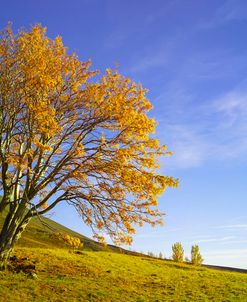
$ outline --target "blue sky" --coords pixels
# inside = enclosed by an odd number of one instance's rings
[[[160,209],[166,212],[165,226],[153,229],[147,226],[137,231],[132,249],[147,252],[164,253],[168,258],[171,254],[171,246],[174,242],[181,241],[188,256],[192,244],[199,244],[201,251],[206,263],[247,268],[247,197],[247,55],[246,33],[247,29],[247,2],[243,0],[209,0],[205,1],[189,0],[160,1],[134,0],[130,1],[106,0],[63,0],[13,1],[1,1],[0,28],[4,28],[8,21],[12,21],[14,29],[22,27],[28,28],[38,22],[47,27],[49,37],[61,35],[66,46],[71,50],[75,50],[82,60],[93,59],[93,68],[102,70],[119,64],[120,72],[143,84],[149,91],[148,96],[156,108],[150,113],[159,123],[156,136],[174,152],[173,157],[162,160],[161,172],[180,178],[180,187],[166,192],[160,199]],[[90,236],[90,232],[81,222],[71,207],[59,206],[52,218],[82,233]]]

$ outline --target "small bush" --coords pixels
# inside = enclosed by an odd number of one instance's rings
[[[55,236],[58,240],[62,241],[67,244],[73,247],[74,248],[82,248],[83,246],[83,244],[79,238],[71,236],[67,234],[63,233],[56,233]]]
[[[201,255],[199,250],[199,246],[198,245],[194,245],[193,247],[192,245],[191,252],[191,263],[194,265],[196,265],[200,266],[202,264],[203,260],[203,259]]]
[[[179,242],[178,242],[172,245],[172,259],[176,262],[183,262],[184,256],[184,250],[181,243]]]

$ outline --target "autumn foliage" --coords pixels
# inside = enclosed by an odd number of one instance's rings
[[[63,45],[61,37],[51,39],[46,36],[46,29],[36,24],[30,31],[21,30],[15,35],[9,25],[0,35],[0,164],[2,177],[0,183],[3,196],[0,206],[0,210],[9,209],[9,221],[5,221],[4,236],[0,237],[0,243],[7,240],[12,246],[31,217],[44,214],[61,202],[67,202],[75,207],[85,223],[91,226],[96,238],[103,241],[103,235],[107,233],[116,243],[131,243],[136,226],[142,226],[144,222],[154,225],[162,223],[162,215],[157,208],[158,202],[157,197],[168,187],[176,187],[178,182],[171,177],[158,174],[159,158],[171,154],[154,136],[156,121],[147,115],[152,106],[146,95],[147,90],[140,85],[121,75],[115,70],[107,69],[101,77],[98,71],[90,71],[91,61],[81,62],[75,53],[70,54]],[[0,251],[6,248],[0,244]],[[17,227],[10,227],[14,222]]]
[[[79,238],[71,236],[67,234],[63,233],[55,233],[54,236],[56,238],[60,241],[61,241],[70,246],[74,248],[82,248],[83,246],[83,244]]]

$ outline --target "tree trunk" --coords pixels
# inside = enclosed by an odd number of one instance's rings
[[[13,213],[9,212],[9,213],[6,217],[3,227],[0,234],[0,270],[5,270],[6,268],[14,246],[20,237],[22,233],[26,227],[30,219],[30,218],[23,219],[23,215],[19,215],[18,211],[17,211]]]

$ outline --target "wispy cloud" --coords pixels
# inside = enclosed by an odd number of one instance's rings
[[[230,159],[238,159],[244,161],[246,157],[242,156],[247,153],[247,91],[242,84],[235,88],[215,98],[207,100],[200,105],[190,106],[186,107],[186,103],[174,105],[173,109],[167,108],[168,112],[172,112],[171,116],[175,116],[178,121],[172,118],[167,114],[167,119],[160,118],[161,125],[159,129],[161,136],[165,137],[168,142],[169,147],[174,151],[173,157],[165,162],[172,167],[178,167],[182,168],[195,167],[199,166],[209,160],[218,161],[222,161]],[[186,112],[185,117],[179,111]],[[181,107],[176,110],[176,106]]]
[[[245,0],[226,0],[223,5],[218,8],[215,13],[211,20],[208,20],[208,21],[201,24],[200,27],[201,28],[209,29],[224,25],[230,22],[237,21],[246,20],[247,18],[247,4]]]
[[[225,237],[215,237],[203,239],[197,240],[197,243],[202,243],[217,242],[228,242],[236,237],[234,236],[227,236]]]
[[[174,152],[173,156],[167,160],[165,159],[166,163],[168,163],[170,167],[178,167],[183,168],[196,167],[202,164],[206,158],[208,151],[208,147],[207,143],[203,138],[203,136],[198,133],[196,129],[192,129],[190,126],[181,124],[177,125],[168,125],[166,129],[170,136],[170,142],[169,146]]]
[[[231,91],[225,93],[224,95],[213,101],[212,106],[212,110],[215,110],[215,113],[219,113],[223,115],[228,122],[230,121],[230,124],[227,124],[227,126],[241,126],[241,127],[245,126],[244,129],[245,131],[247,127],[243,124],[241,124],[243,118],[246,119],[247,117],[247,96],[246,81],[243,81],[240,88],[239,86]]]
[[[159,94],[155,96],[154,103],[157,109],[153,116],[159,121],[158,136],[175,153],[171,158],[164,160],[166,167],[179,168],[199,167],[208,161],[224,161],[230,159],[236,159],[245,160],[244,154],[247,153],[247,99],[246,78],[247,59],[244,53],[235,53],[232,47],[226,48],[219,47],[205,48],[193,47],[199,37],[199,45],[204,29],[199,22],[193,28],[189,27],[178,31],[174,31],[172,35],[155,39],[144,48],[132,53],[126,66],[126,72],[145,83],[151,83]],[[247,19],[247,2],[239,0],[227,0],[213,12],[206,23],[209,27],[237,20]],[[128,40],[124,33],[109,38],[117,44]],[[145,25],[160,16],[159,10],[149,21],[145,20]],[[237,84],[242,81],[241,85]],[[163,13],[167,13],[167,9]]]
[[[216,14],[216,18],[220,21],[218,22],[227,22],[235,20],[243,20],[247,19],[247,4],[245,0],[228,0],[217,10]]]
[[[247,240],[238,239],[240,240],[233,239],[235,240],[230,240],[226,242],[222,242],[221,244],[226,245],[237,246],[238,244],[238,246],[242,244],[244,244],[246,247]]]
[[[180,231],[183,229],[181,228],[173,228],[171,229],[165,229],[161,231],[163,232],[156,231],[158,230],[152,231],[151,231],[140,234],[135,235],[136,240],[138,237],[138,239],[140,238],[145,239],[160,238],[164,238],[166,234],[168,234]]]
[[[167,64],[168,60],[168,57],[164,50],[160,52],[155,54],[149,55],[144,57],[131,67],[129,70],[132,73],[136,73],[148,71],[150,69],[158,67],[163,67]]]
[[[123,31],[114,31],[106,38],[104,47],[111,48],[120,47],[130,38],[130,34],[127,33]]]
[[[204,254],[208,256],[211,255],[228,255],[234,257],[234,258],[238,256],[239,255],[245,255],[243,256],[247,257],[247,251],[246,247],[245,249],[238,248],[236,249],[231,249],[221,250],[205,251],[205,253]]]
[[[227,225],[217,226],[214,228],[221,229],[236,230],[247,230],[247,224],[233,224],[231,225]]]

